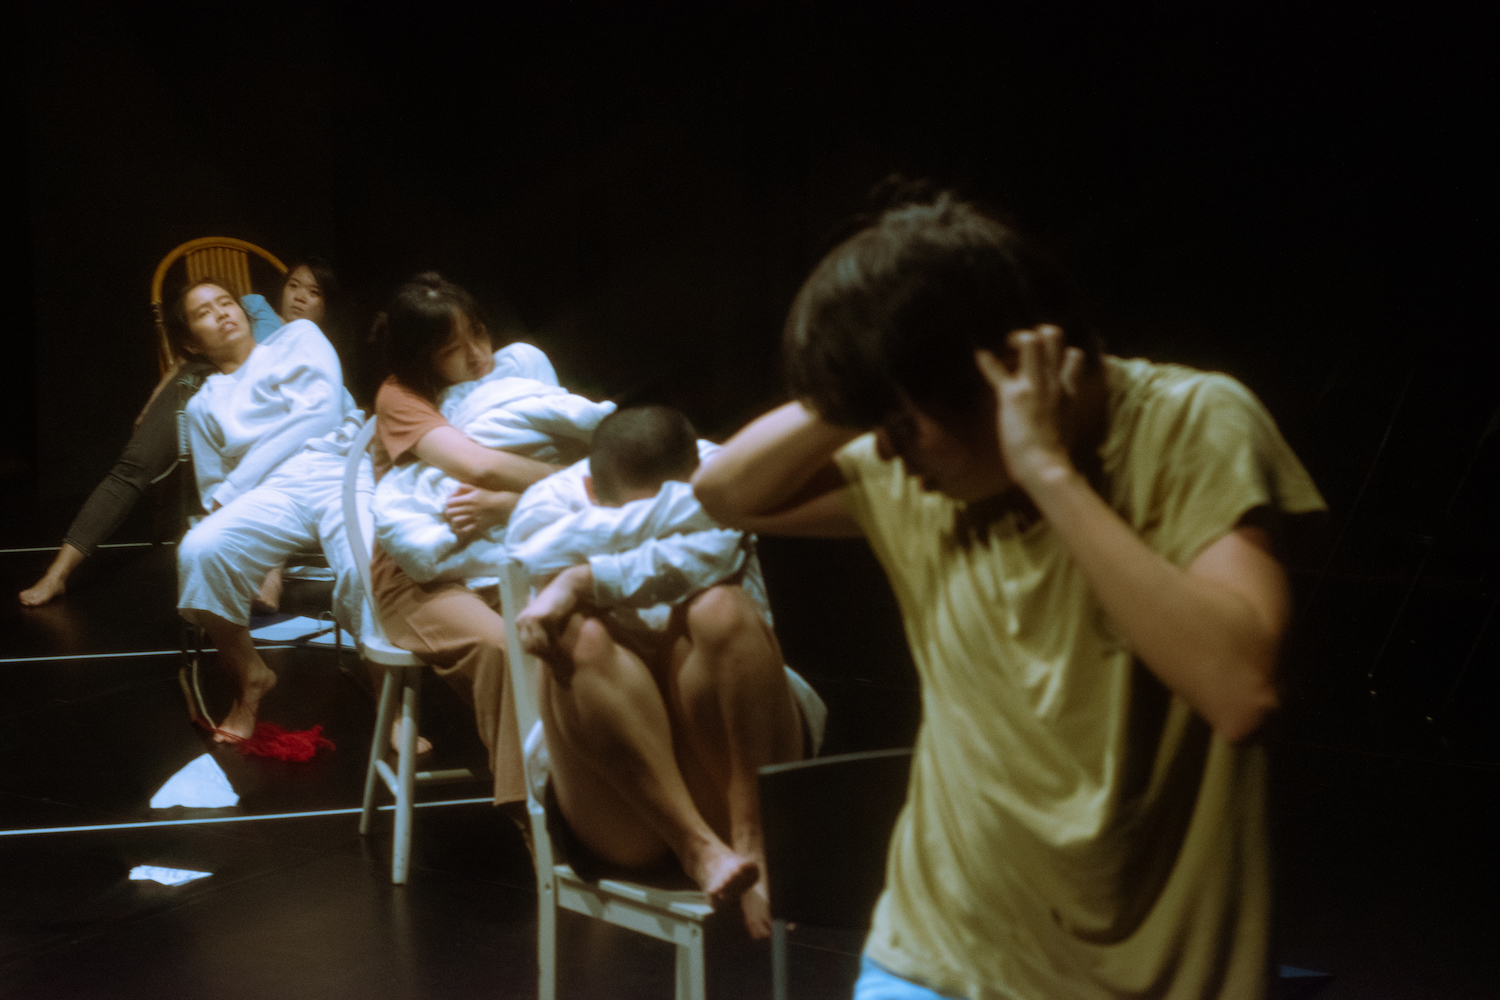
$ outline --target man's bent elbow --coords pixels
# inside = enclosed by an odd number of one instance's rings
[[[742,521],[750,513],[738,508],[733,501],[734,492],[727,484],[716,481],[713,477],[704,475],[705,470],[701,467],[692,480],[694,495],[705,511],[715,522],[728,528],[739,529],[743,527]]]
[[[1225,700],[1217,706],[1213,717],[1209,720],[1215,731],[1227,741],[1236,744],[1246,741],[1258,733],[1280,705],[1279,695],[1273,680],[1268,676],[1263,676],[1246,685],[1231,698]]]

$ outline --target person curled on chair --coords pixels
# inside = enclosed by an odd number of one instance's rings
[[[809,687],[784,666],[750,537],[715,524],[703,511],[687,482],[712,443],[697,440],[685,416],[664,406],[620,410],[599,422],[587,459],[530,487],[513,513],[506,540],[513,558],[538,580],[553,576],[516,620],[521,644],[548,664],[539,681],[539,705],[549,771],[554,824],[569,862],[586,878],[614,867],[639,874],[675,859],[717,908],[739,900],[748,931],[757,938],[771,934],[756,779],[759,766],[802,758],[821,729],[825,709]]]

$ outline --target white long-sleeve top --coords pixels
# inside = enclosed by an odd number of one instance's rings
[[[586,459],[532,485],[523,495],[511,517],[505,541],[511,557],[521,563],[533,578],[547,577],[574,565],[589,562],[594,579],[594,603],[625,623],[656,629],[665,624],[673,604],[740,573],[738,582],[756,602],[768,624],[773,620],[751,535],[721,527],[701,508],[688,483],[667,481],[655,496],[612,508],[591,504],[584,483],[590,467]],[[700,460],[706,460],[719,446],[699,440]]]
[[[341,453],[347,448],[345,419],[359,414],[344,385],[337,353],[316,325],[307,319],[286,324],[254,348],[245,362],[233,373],[212,375],[192,398],[186,410],[187,432],[200,495],[205,509],[222,506],[263,482],[285,461],[308,446]]]
[[[767,625],[774,625],[752,535],[722,528],[703,511],[687,482],[667,481],[656,496],[612,508],[592,504],[583,482],[590,471],[585,459],[532,485],[523,495],[511,517],[505,541],[511,555],[536,579],[587,561],[594,576],[594,604],[623,627],[658,631],[666,626],[674,604],[734,576],[757,605]],[[817,755],[825,735],[828,709],[814,689],[789,666],[783,670],[810,736],[809,754]],[[533,796],[542,801],[548,778],[549,762],[542,723],[538,720],[522,742],[525,771]],[[698,441],[700,461],[706,461],[719,447],[709,441]]]

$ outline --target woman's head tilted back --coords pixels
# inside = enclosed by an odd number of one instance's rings
[[[982,403],[990,405],[991,393],[973,358],[976,349],[987,348],[1006,358],[1009,333],[1047,322],[1061,327],[1068,342],[1083,349],[1092,367],[1101,355],[1097,337],[1083,317],[1080,298],[1069,277],[1014,229],[946,191],[924,201],[892,207],[825,256],[794,300],[784,333],[784,362],[790,390],[831,423],[864,429],[883,423],[901,408],[902,397],[936,418],[962,419]]]
[[[408,389],[433,402],[447,386],[488,375],[494,364],[488,328],[475,300],[468,292],[433,272],[425,272],[399,288],[386,311],[376,319],[375,335],[382,348],[388,372]]]
[[[241,359],[254,345],[251,324],[240,302],[228,290],[228,283],[218,278],[204,277],[190,283],[171,301],[164,318],[169,342],[177,354],[198,354],[218,363]]]

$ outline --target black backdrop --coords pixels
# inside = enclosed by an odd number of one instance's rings
[[[502,325],[546,348],[567,383],[595,395],[678,404],[710,435],[724,435],[779,397],[776,353],[780,323],[798,283],[872,184],[893,170],[953,183],[1009,206],[1069,263],[1098,301],[1112,350],[1228,370],[1265,398],[1335,507],[1326,537],[1298,557],[1306,591],[1348,634],[1337,641],[1345,666],[1321,697],[1355,703],[1375,672],[1418,722],[1465,676],[1460,703],[1494,706],[1495,628],[1481,628],[1496,592],[1496,443],[1483,437],[1498,399],[1488,201],[1480,196],[1488,105],[1476,25],[1431,8],[1273,11],[1259,4],[1106,13],[1073,4],[504,4],[355,4],[157,5],[100,2],[32,10],[19,25],[6,108],[22,171],[9,189],[12,384],[0,468],[46,495],[81,493],[103,474],[155,378],[146,290],[156,261],[181,240],[214,233],[248,238],[287,259],[317,253],[332,259],[368,312],[413,271],[434,267],[475,291]],[[370,378],[355,335],[345,347],[358,380]]]

